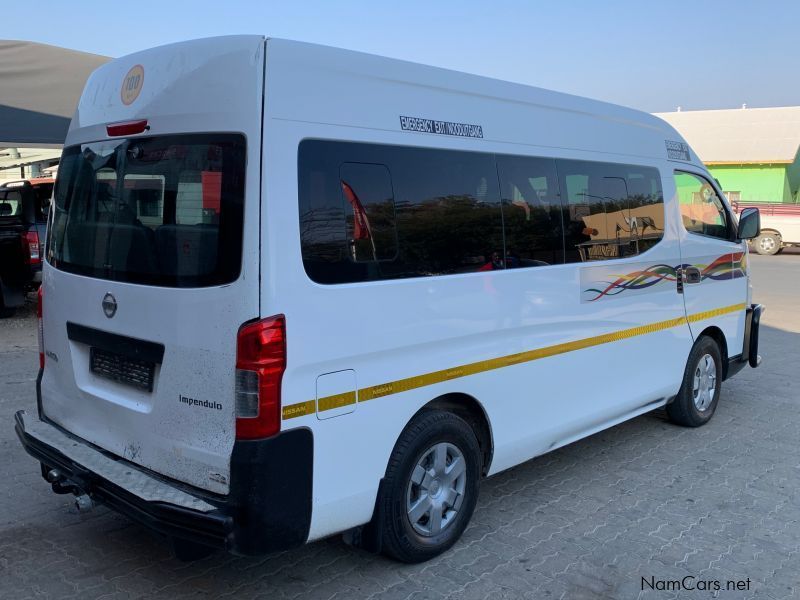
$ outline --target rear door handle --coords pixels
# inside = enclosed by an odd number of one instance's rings
[[[696,284],[701,282],[702,277],[700,269],[693,266],[683,268],[682,273],[682,278],[684,283],[689,284]]]

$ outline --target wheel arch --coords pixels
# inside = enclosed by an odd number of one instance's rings
[[[758,238],[759,237],[764,233],[768,233],[772,234],[778,238],[778,242],[779,246],[783,246],[783,237],[780,231],[772,227],[766,227],[760,229]]]
[[[474,397],[466,393],[454,392],[442,395],[425,404],[414,416],[425,410],[437,409],[452,412],[467,422],[473,430],[480,446],[482,458],[482,475],[484,476],[488,473],[493,456],[493,437],[490,420],[482,404]]]
[[[709,337],[715,341],[720,350],[722,361],[722,367],[723,381],[727,379],[728,373],[729,352],[726,338],[722,330],[716,326],[708,326],[700,334],[697,339],[703,336]]]
[[[437,397],[431,400],[418,409],[403,426],[403,430],[421,413],[427,410],[441,410],[450,412],[462,418],[469,424],[476,436],[482,454],[482,466],[481,473],[484,477],[490,469],[493,453],[493,439],[491,427],[488,415],[483,406],[475,397],[465,393],[451,392]],[[381,478],[379,483],[372,517],[369,522],[346,533],[344,539],[348,543],[373,552],[381,552],[384,546],[383,534],[379,525],[384,510],[382,504],[381,499],[385,493],[385,479]],[[395,441],[395,446],[402,433],[402,429]]]
[[[771,227],[764,227],[760,229],[759,234],[761,233],[768,232],[773,233],[777,235],[782,239],[782,235],[779,230],[776,229]]]

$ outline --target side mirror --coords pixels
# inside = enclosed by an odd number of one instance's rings
[[[752,239],[758,236],[760,232],[760,211],[756,208],[750,207],[742,210],[739,219],[737,233],[737,238],[740,240]]]

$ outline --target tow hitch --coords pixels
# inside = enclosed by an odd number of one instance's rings
[[[94,507],[94,502],[88,494],[81,494],[75,497],[75,506],[79,513],[87,513],[91,511]]]
[[[93,509],[95,504],[91,497],[77,484],[67,479],[64,474],[56,469],[49,469],[45,475],[45,479],[50,483],[54,492],[58,494],[75,494],[75,499],[74,504],[79,513],[88,513]]]

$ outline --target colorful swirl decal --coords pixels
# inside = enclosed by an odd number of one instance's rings
[[[693,266],[701,270],[701,281],[708,280],[726,280],[740,278],[746,275],[746,260],[744,252],[724,254],[707,265],[701,264],[692,265],[684,264],[674,267],[664,264],[658,264],[623,275],[619,275],[616,280],[600,282],[601,286],[588,288],[582,292],[595,295],[587,300],[594,301],[604,297],[617,295],[629,290],[642,290],[653,286],[663,281],[676,282],[678,270]]]

